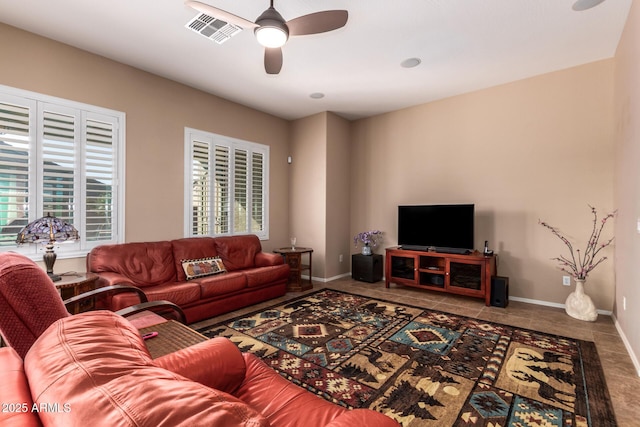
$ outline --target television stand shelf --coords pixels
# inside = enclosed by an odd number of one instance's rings
[[[470,254],[456,254],[409,250],[405,250],[398,247],[386,248],[385,276],[387,289],[392,283],[435,291],[484,298],[486,306],[490,306],[491,277],[497,275],[496,262],[496,255],[486,256],[477,251]]]

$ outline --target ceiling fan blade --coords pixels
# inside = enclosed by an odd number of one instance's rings
[[[292,36],[316,34],[331,31],[342,27],[346,24],[348,17],[348,11],[344,10],[332,10],[328,11],[323,11],[301,16],[285,23],[289,29],[289,34]]]
[[[279,74],[282,67],[283,61],[283,57],[281,48],[265,48],[265,54],[264,59],[265,71],[269,74]]]
[[[248,29],[257,27],[258,25],[250,21],[226,11],[198,1],[192,0],[186,0],[184,4],[200,12],[214,17],[231,24]]]

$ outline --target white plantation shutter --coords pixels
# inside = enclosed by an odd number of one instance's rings
[[[230,172],[231,168],[230,161],[230,150],[228,146],[219,145],[215,144],[215,171],[214,180],[211,187],[213,191],[214,209],[212,213],[215,224],[213,235],[221,235],[230,233],[230,217],[231,205],[230,182]]]
[[[265,223],[264,224],[265,214],[265,200],[264,195],[266,190],[264,172],[264,153],[257,152],[252,153],[251,186],[251,214],[250,218],[252,219],[250,231],[258,234],[264,231]]]
[[[32,178],[31,157],[31,146],[30,141],[35,131],[35,123],[32,119],[35,103],[31,103],[5,96],[0,101],[0,247],[14,245],[17,234],[23,226],[28,223],[31,200],[31,189],[28,184],[35,180],[35,174]]]
[[[78,243],[59,245],[55,253],[79,256],[95,245],[122,242],[123,198],[118,185],[122,174],[124,133],[119,124],[124,124],[124,114],[109,110],[0,86],[0,250],[18,250],[25,253],[37,253],[37,245],[15,246],[16,235],[24,225],[49,213],[74,225],[81,237]]]
[[[192,220],[192,230],[191,235],[196,236],[203,236],[209,234],[211,202],[209,178],[210,169],[209,166],[210,156],[208,144],[194,140],[191,178],[193,195]]]
[[[73,215],[77,210],[75,205],[76,185],[77,180],[76,173],[77,164],[76,153],[76,141],[78,140],[77,119],[74,114],[65,114],[49,111],[50,106],[45,105],[42,117],[43,121],[42,127],[41,158],[38,169],[42,171],[42,211],[44,216],[48,213],[70,223],[78,229],[78,222]]]
[[[195,130],[185,129],[185,166],[187,177],[185,187],[185,236],[256,234],[263,239],[268,239],[266,199],[268,173],[266,169],[269,147],[262,145],[233,139]]]
[[[249,231],[247,223],[249,212],[247,204],[249,198],[248,189],[248,154],[246,150],[235,150],[234,155],[234,233],[245,233]]]
[[[117,179],[116,158],[116,149],[115,144],[117,139],[115,123],[111,122],[108,117],[87,118],[84,124],[85,158],[84,179],[86,195],[84,206],[84,215],[86,222],[84,237],[89,242],[113,241],[117,234],[114,215],[117,210],[115,199],[115,191]]]

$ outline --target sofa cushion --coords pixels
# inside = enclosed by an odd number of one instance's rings
[[[228,271],[232,271],[254,267],[256,254],[262,250],[259,238],[254,235],[219,237],[215,239],[216,248],[219,256],[223,259],[225,265]]]
[[[187,238],[172,240],[171,242],[173,250],[177,280],[182,281],[187,280],[185,273],[182,267],[182,260],[206,258],[214,257],[218,256],[215,244],[215,239],[210,237],[193,237],[191,238]]]
[[[25,358],[25,370],[30,384],[34,402],[65,405],[70,409],[38,413],[44,425],[80,425],[89,423],[93,426],[180,426],[213,425],[258,427],[268,426],[268,422],[246,404],[226,393],[212,389],[167,370],[154,365],[136,329],[124,319],[110,312],[102,311],[79,314],[56,322],[39,338]]]
[[[91,250],[87,260],[88,270],[96,273],[107,272],[117,272],[128,278],[131,282],[140,287],[151,286],[163,283],[177,281],[171,241],[160,241],[158,242],[132,243],[101,245]]]
[[[228,272],[223,274],[194,280],[200,285],[202,298],[209,298],[243,290],[247,287],[247,276],[241,272]]]
[[[197,283],[186,282],[170,282],[154,286],[145,287],[144,291],[149,301],[153,301],[166,300],[171,302],[180,306],[194,302],[201,298],[201,292],[200,287]],[[123,293],[112,296],[110,309],[115,311],[140,303],[136,293]]]
[[[289,265],[281,265],[262,267],[245,270],[244,273],[247,278],[247,287],[254,287],[261,286],[267,283],[271,283],[288,280],[290,272]]]
[[[205,258],[182,260],[181,265],[186,277],[186,280],[191,280],[195,278],[210,276],[226,272],[226,269],[221,258],[217,257],[212,257],[210,258]]]

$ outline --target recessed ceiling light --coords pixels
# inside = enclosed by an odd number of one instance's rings
[[[578,0],[573,4],[572,9],[575,11],[581,11],[589,9],[594,7],[598,5],[604,1],[605,0]]]
[[[408,58],[401,62],[401,66],[405,68],[412,68],[417,66],[421,63],[421,59],[419,58],[413,57],[415,58]]]
[[[310,97],[314,99],[320,99],[324,97],[325,96],[324,94],[319,92],[316,92],[311,94],[310,93]]]

